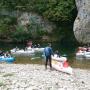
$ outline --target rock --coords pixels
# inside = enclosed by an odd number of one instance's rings
[[[82,85],[83,84],[86,82],[82,81]]]
[[[1,85],[0,90],[89,90],[90,88],[90,80],[89,82],[90,74],[90,70],[88,70],[74,69],[74,71],[75,75],[71,75],[73,76],[60,72],[59,72],[55,70],[54,70],[50,72],[50,70],[49,69],[45,70],[43,69],[45,68],[44,65],[38,65],[26,64],[28,65],[20,64],[0,64],[1,68],[2,67],[1,71],[2,73],[2,69],[4,71],[0,76]],[[15,70],[14,75],[7,77],[3,77],[3,75],[6,75],[9,71],[9,73],[13,73],[13,70],[14,72]]]
[[[25,89],[27,90],[33,90],[33,87],[29,87],[27,88]]]
[[[41,29],[46,32],[47,31],[49,33],[51,33],[53,29],[54,27],[55,29],[55,25],[47,20],[43,19],[42,17],[35,13],[30,12],[32,13],[25,12],[21,12],[23,13],[18,17],[17,21],[18,23],[18,25],[23,26],[24,26],[23,29],[28,32],[29,28],[30,29],[29,25],[30,26],[33,28],[31,30],[32,36],[36,35],[37,31],[37,25],[39,29]]]
[[[90,43],[90,0],[75,0],[76,2],[76,4],[78,12],[76,19],[74,23],[74,29],[73,27],[74,34],[77,40],[81,43],[86,44]]]

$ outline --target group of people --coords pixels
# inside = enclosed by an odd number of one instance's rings
[[[11,55],[9,51],[3,52],[5,51],[0,50],[0,56],[9,57],[11,57]]]
[[[45,69],[47,69],[48,61],[49,63],[50,68],[52,71],[52,62],[51,64],[52,60],[51,55],[53,55],[54,54],[51,46],[51,43],[47,43],[49,44],[44,48],[44,54],[46,58],[45,65]],[[9,51],[4,52],[3,50],[0,50],[0,56],[9,57],[11,57],[11,55]],[[32,47],[32,41],[29,41],[27,44],[28,47]],[[58,49],[55,53],[56,54],[59,56],[60,56],[59,51],[58,53]],[[38,47],[40,47],[40,44],[37,44]]]
[[[90,47],[78,47],[78,52],[90,52]]]
[[[28,41],[27,42],[27,46],[26,44],[27,47],[36,48],[40,48],[41,46],[42,45],[38,44],[33,45],[32,41],[30,40]]]

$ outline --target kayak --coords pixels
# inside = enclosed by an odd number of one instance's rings
[[[70,67],[66,61],[63,62],[63,63],[59,61],[53,60],[52,61],[52,67],[57,70],[63,72],[70,74],[73,74],[73,71],[71,67]]]
[[[15,58],[13,57],[8,57],[0,56],[0,62],[7,62],[11,63],[15,61]]]

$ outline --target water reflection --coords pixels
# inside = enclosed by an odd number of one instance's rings
[[[72,67],[85,69],[90,69],[90,61],[88,60],[74,60],[74,61],[71,65]]]
[[[20,64],[43,64],[44,62],[42,55],[42,53],[40,52],[36,52],[35,54],[28,56],[14,56],[16,57],[16,61],[13,63]]]
[[[16,61],[13,63],[18,64],[44,64],[43,60],[40,58],[36,59],[38,58],[34,59],[31,59],[31,57],[16,57]]]
[[[37,56],[39,57],[35,56],[33,57],[16,57],[16,59],[15,63],[18,64],[44,64],[44,58]],[[83,60],[78,60],[74,57],[70,58],[71,57],[67,57],[68,59],[68,61],[71,67],[76,68],[89,69],[90,69],[90,60],[82,59]],[[35,59],[32,59],[33,58]]]

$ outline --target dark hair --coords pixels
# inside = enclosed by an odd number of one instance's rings
[[[48,43],[48,46],[51,46],[51,43]]]

